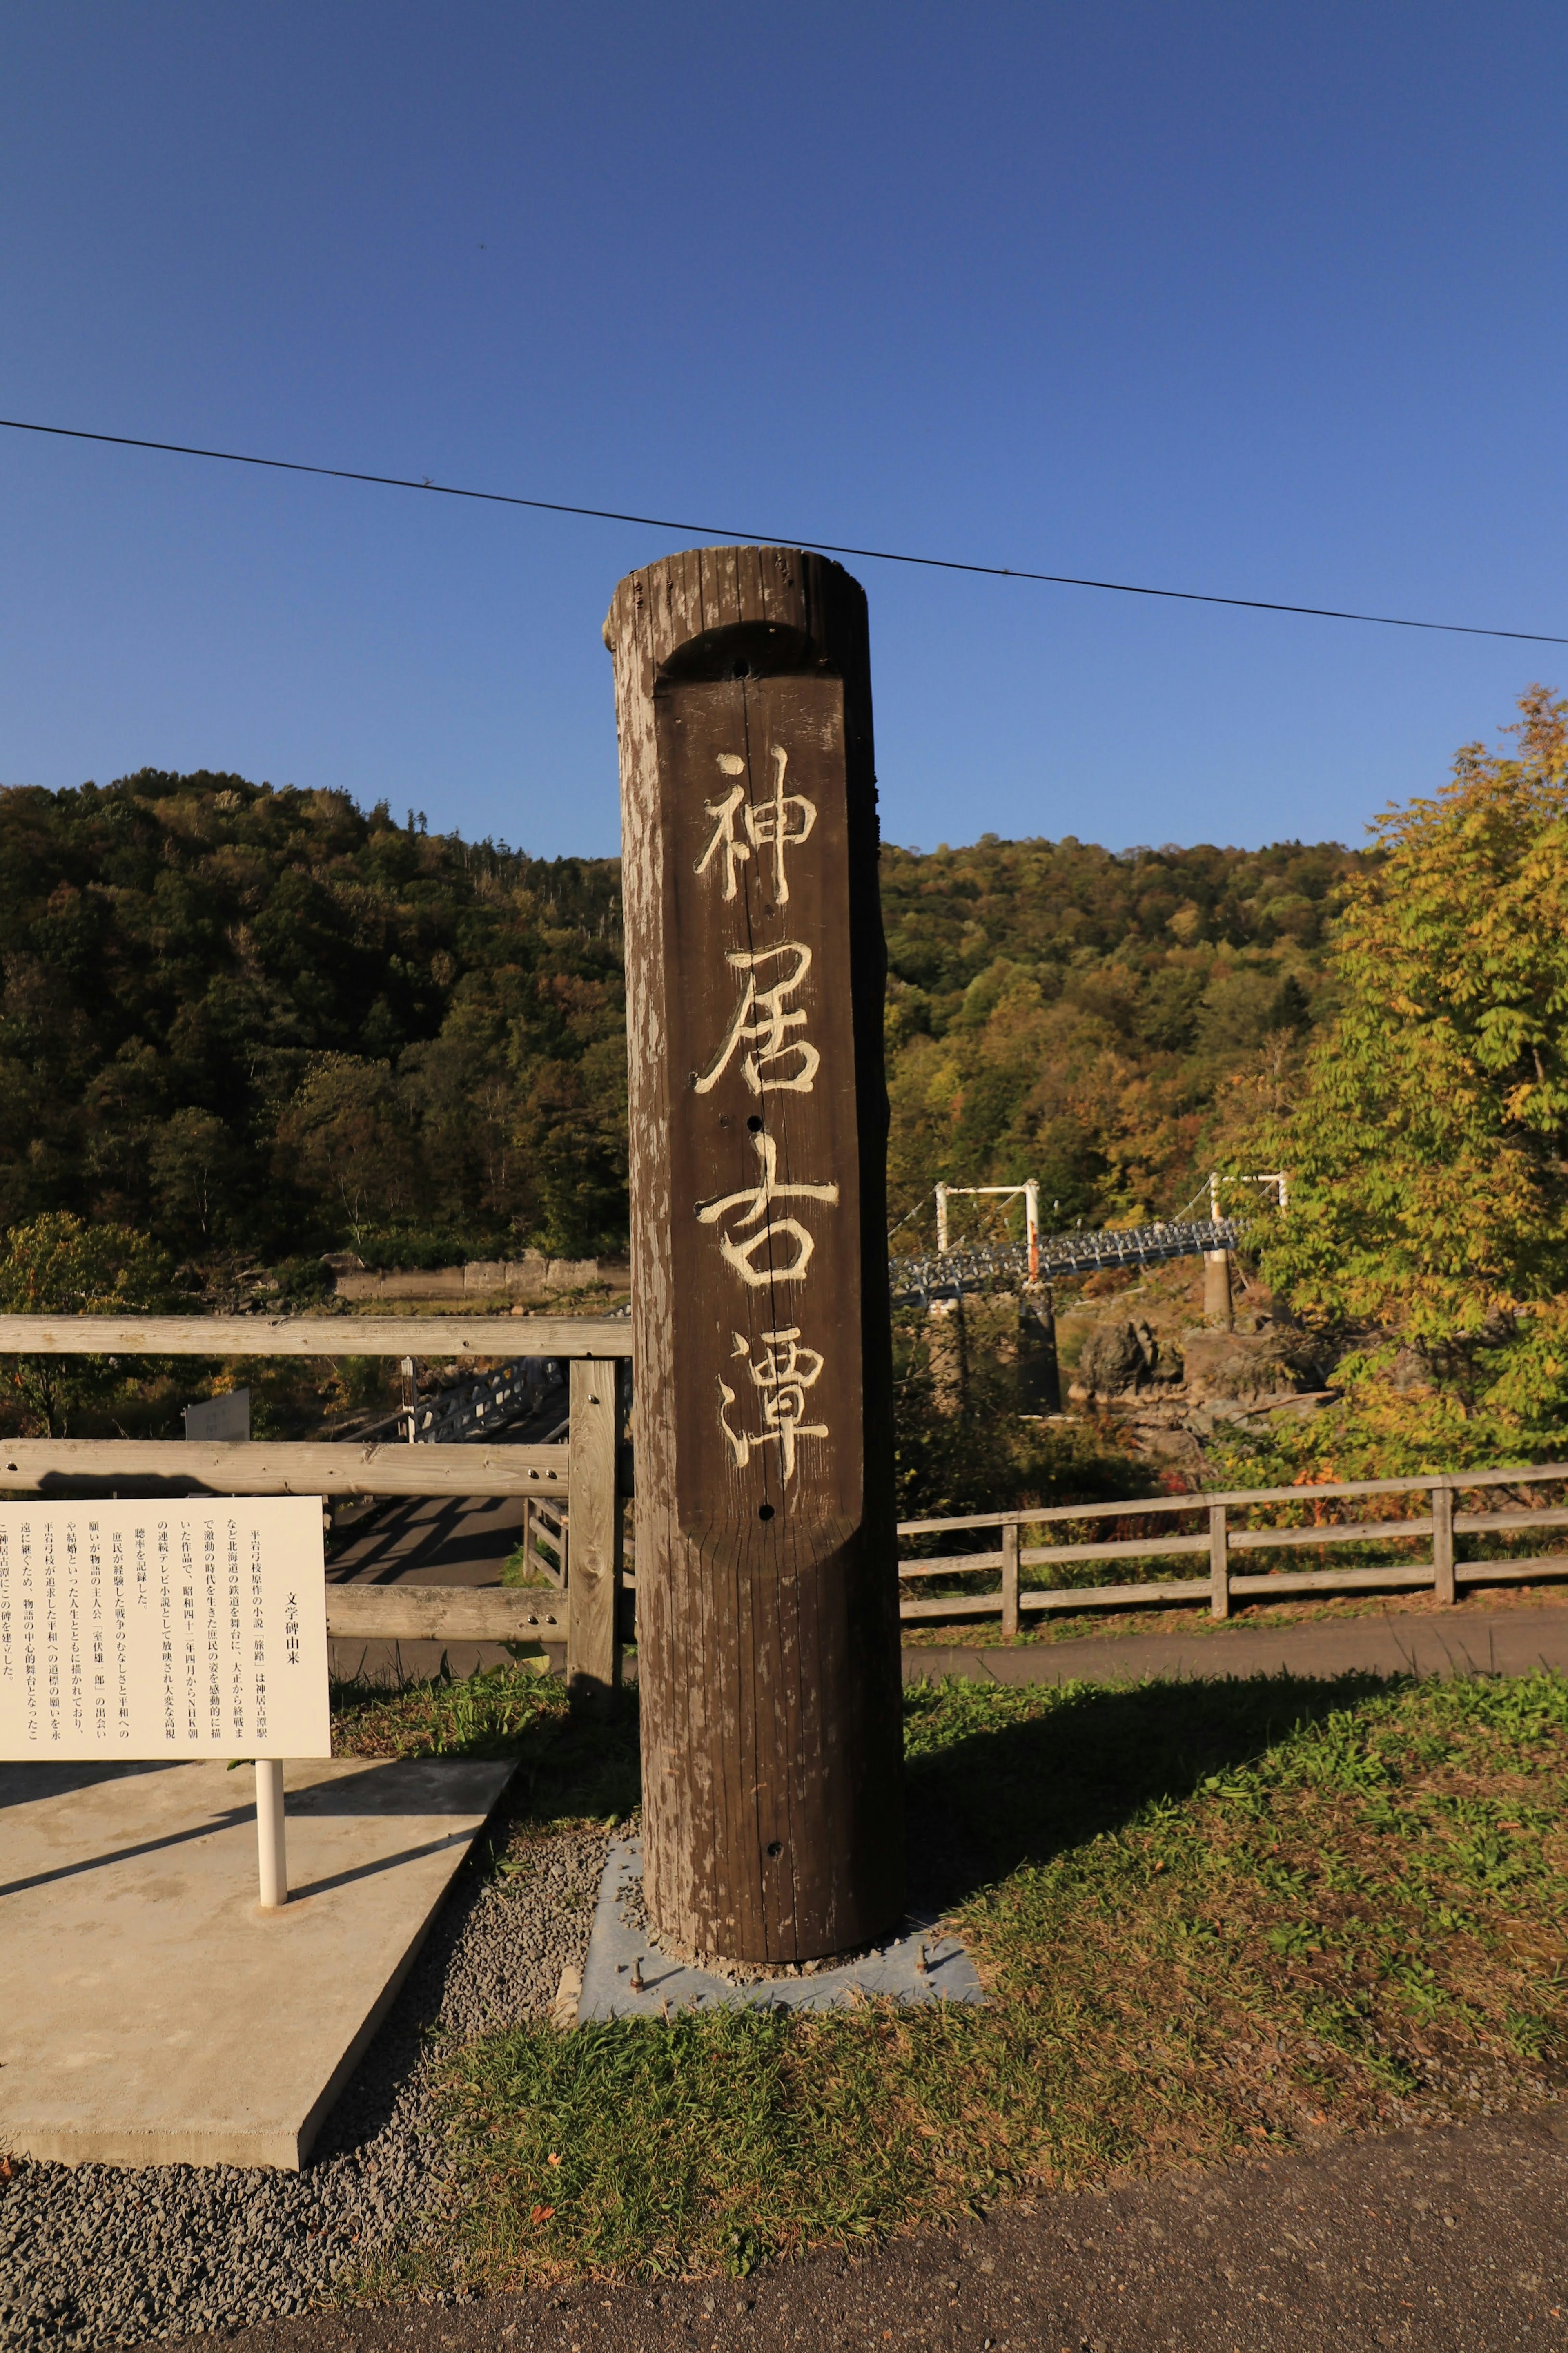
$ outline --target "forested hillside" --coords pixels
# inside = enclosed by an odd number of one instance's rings
[[[883,895],[889,951],[889,1083],[894,1113],[889,1187],[896,1217],[910,1209],[942,1175],[959,1184],[1039,1177],[1047,1219],[1133,1221],[1178,1208],[1260,1103],[1284,1088],[1307,1034],[1331,1011],[1321,945],[1331,892],[1367,860],[1334,845],[1282,845],[1252,853],[1208,847],[1112,852],[1075,840],[1005,842],[985,836],[972,849],[883,852]]]
[[[344,795],[258,786],[232,775],[140,773],[105,788],[0,792],[0,1224],[58,1208],[148,1230],[178,1253],[289,1259],[347,1245],[373,1261],[425,1262],[493,1249],[518,1234],[559,1252],[590,1251],[625,1239],[625,1090],[618,876],[612,861],[539,860],[395,824],[383,804],[364,815]]]
[[[342,794],[258,786],[233,775],[142,772],[102,788],[0,791],[0,1226],[59,1208],[142,1230],[186,1261],[308,1261],[346,1247],[375,1264],[425,1264],[533,1244],[569,1256],[624,1246],[626,1135],[618,866],[614,860],[543,860],[396,823],[384,804],[364,814]],[[1110,852],[1077,842],[987,839],[966,849],[885,851],[894,1215],[910,1208],[941,1175],[957,1182],[1038,1176],[1061,1220],[1133,1217],[1174,1207],[1261,1091],[1278,1087],[1326,1002],[1320,943],[1330,892],[1364,860],[1336,847]]]

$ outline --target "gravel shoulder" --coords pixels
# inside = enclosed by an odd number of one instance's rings
[[[565,1967],[582,1968],[608,1834],[590,1830],[522,1839],[493,1877],[470,1863],[458,1880],[383,2028],[336,2106],[307,2168],[298,2174],[237,2168],[63,2166],[10,2158],[0,2177],[0,2348],[14,2353],[98,2353],[129,2343],[162,2341],[193,2326],[233,2329],[310,2310],[348,2273],[399,2252],[448,2209],[453,2190],[431,2091],[432,2056],[443,2042],[470,2040],[548,2013]]]
[[[660,2353],[694,2345],[770,2353],[773,2348],[904,2344],[1015,2353],[1357,2353],[1389,2346],[1426,2353],[1568,2346],[1568,2253],[1561,2221],[1568,2179],[1568,2110],[1559,2105],[1533,2116],[1354,2140],[1204,2174],[1179,2173],[1107,2192],[1055,2197],[1000,2209],[951,2234],[921,2233],[858,2262],[816,2256],[746,2279],[616,2287],[592,2282],[563,2292],[312,2316],[245,2330],[224,2340],[227,2353]],[[192,2353],[218,2340],[184,2339]]]

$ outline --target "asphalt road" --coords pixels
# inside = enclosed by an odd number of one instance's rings
[[[1353,1672],[1434,1675],[1472,1672],[1523,1675],[1545,1666],[1568,1672],[1568,1606],[1542,1606],[1488,1611],[1391,1612],[1273,1627],[1227,1626],[1213,1632],[1131,1634],[995,1648],[955,1644],[908,1646],[903,1652],[904,1682],[952,1674],[1006,1683],[1180,1679],[1280,1673],[1327,1679]]]
[[[1537,2353],[1568,2342],[1568,2254],[1563,2226],[1568,2182],[1568,2106],[1533,2116],[1341,2142],[1205,2174],[1184,2173],[1101,2194],[1058,2195],[996,2211],[952,2234],[922,2233],[857,2262],[816,2256],[744,2279],[619,2287],[596,2283],[549,2293],[309,2316],[228,2337],[181,2341],[247,2353],[668,2353],[696,2347],[771,2353],[785,2348],[920,2346],[939,2353],[1363,2353],[1387,2346],[1419,2353]]]

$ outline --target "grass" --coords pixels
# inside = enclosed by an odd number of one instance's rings
[[[927,1685],[907,1695],[913,1851],[946,1875],[942,1896],[991,1989],[987,2007],[904,2010],[881,2003],[819,2016],[734,2012],[557,2031],[542,2023],[447,2052],[444,2095],[464,2194],[455,2233],[426,2258],[478,2284],[745,2269],[816,2242],[849,2247],[994,2200],[1350,2130],[1540,2102],[1568,2075],[1568,1683],[1547,1674],[1521,1682],[1310,1684],[1285,1679],[1139,1687]],[[592,1811],[605,1791],[592,1735],[532,1687],[505,1732],[498,1686],[492,1731],[531,1757],[544,1811]],[[407,1738],[415,1704],[395,1720],[359,1714],[361,1735]],[[449,1699],[434,1699],[428,1720],[450,1738]]]
[[[461,1680],[446,1676],[394,1690],[364,1681],[339,1682],[331,1687],[333,1755],[370,1757],[517,1757],[519,1767],[508,1792],[507,1814],[537,1833],[540,1827],[584,1820],[619,1821],[634,1812],[638,1801],[637,1726],[635,1696],[623,1694],[605,1715],[573,1710],[562,1683],[520,1666],[495,1668]]]

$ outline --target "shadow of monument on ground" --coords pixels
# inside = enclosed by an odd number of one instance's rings
[[[977,1722],[973,1733],[933,1755],[910,1758],[908,1779],[910,1901],[916,1908],[950,1908],[1020,1866],[1042,1863],[1099,1834],[1120,1829],[1153,1799],[1187,1798],[1208,1778],[1255,1760],[1295,1728],[1390,1690],[1388,1678],[1356,1673],[1323,1682],[1287,1676],[1152,1683],[1134,1688],[1089,1688],[1069,1695],[1038,1717],[999,1726]]]

